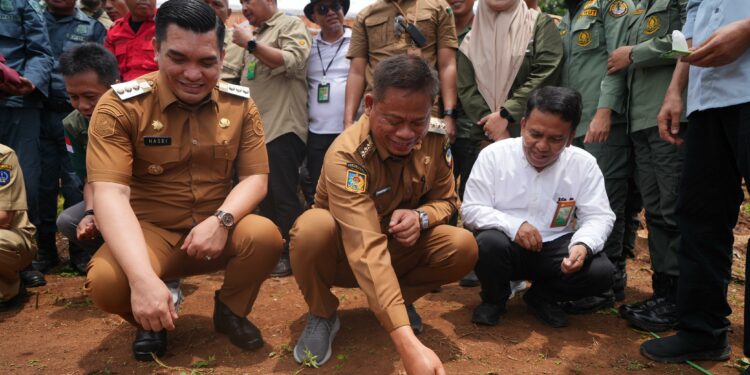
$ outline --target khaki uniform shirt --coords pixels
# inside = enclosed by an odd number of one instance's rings
[[[657,123],[656,119],[659,112],[676,64],[676,59],[662,58],[662,54],[671,50],[672,39],[671,35],[673,30],[681,30],[687,15],[687,0],[651,0],[652,4],[648,8],[649,0],[641,0],[631,16],[629,23],[628,45],[634,46],[631,53],[632,63],[628,72],[629,101],[628,106],[628,117],[631,132],[656,127]],[[686,120],[683,111],[683,122]]]
[[[17,234],[23,239],[23,243],[17,244],[19,247],[23,247],[36,252],[36,245],[34,238],[36,230],[29,220],[27,212],[28,208],[23,176],[23,174],[15,152],[10,148],[4,145],[0,144],[0,211],[14,211],[14,216],[9,226],[9,230]]]
[[[307,138],[308,119],[307,106],[308,93],[307,88],[307,61],[310,53],[312,40],[304,22],[299,18],[278,12],[255,31],[257,42],[282,50],[284,63],[274,70],[258,61],[254,55],[247,53],[241,84],[250,88],[251,94],[256,103],[264,122],[267,143],[286,133],[294,133],[305,143]],[[254,66],[254,78],[248,79],[247,70]]]
[[[233,43],[232,40],[232,31],[228,28],[225,33],[224,44],[225,54],[223,62],[222,71],[220,77],[223,80],[230,83],[239,84],[241,78],[242,70],[244,66],[244,56],[246,49]]]
[[[607,58],[614,50],[626,43],[627,37],[628,15],[633,11],[634,6],[631,0],[586,0],[579,4],[575,15],[566,14],[558,26],[563,42],[565,58],[562,74],[561,85],[579,91],[583,100],[583,108],[582,117],[576,133],[577,137],[585,135],[597,108],[609,108],[613,110],[612,125],[625,123],[626,76],[627,72],[622,71],[612,75],[607,75]]]
[[[347,56],[351,59],[359,57],[367,58],[366,81],[366,92],[371,91],[373,86],[373,69],[380,61],[395,55],[406,53],[408,48],[412,47],[413,43],[409,35],[404,30],[399,37],[395,33],[395,17],[400,13],[392,0],[379,0],[359,12],[353,26],[352,38]],[[414,24],[416,18],[416,25],[428,42],[421,48],[421,54],[437,71],[437,51],[442,48],[458,48],[457,37],[454,18],[451,10],[444,0],[400,0],[398,5],[404,13],[405,21],[409,24]]]
[[[179,231],[186,231],[215,212],[231,190],[233,171],[242,176],[268,173],[269,169],[263,134],[263,125],[253,101],[244,97],[214,89],[204,102],[195,106],[183,105],[172,92],[158,71],[140,77],[137,82],[148,82],[152,89],[148,92],[122,101],[116,94],[117,85],[102,96],[90,121],[87,160],[88,182],[111,182],[130,186],[131,205],[138,219],[174,232],[168,239],[176,244],[180,236]]]
[[[443,134],[429,133],[409,156],[401,158],[391,157],[386,149],[375,144],[370,135],[369,116],[363,115],[358,122],[341,134],[328,150],[315,195],[315,207],[329,210],[339,226],[344,249],[350,265],[360,287],[367,296],[371,309],[387,331],[409,324],[398,280],[390,262],[387,229],[392,212],[397,209],[422,209],[429,217],[430,227],[445,223],[458,208],[459,204],[452,173],[452,159],[446,138]]]

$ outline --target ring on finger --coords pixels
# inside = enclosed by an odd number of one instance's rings
[[[210,256],[205,256],[204,259],[208,261],[212,260],[212,257]]]

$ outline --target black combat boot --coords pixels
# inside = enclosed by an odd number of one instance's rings
[[[673,329],[678,323],[676,299],[678,278],[677,276],[663,275],[663,286],[664,290],[660,292],[658,297],[654,298],[650,305],[644,304],[642,309],[632,311],[624,317],[630,324],[639,329],[647,331],[661,332]]]
[[[613,277],[613,284],[612,289],[614,296],[615,301],[623,301],[625,297],[625,289],[627,285],[627,280],[626,261],[624,257],[620,259],[613,259],[612,262],[615,267],[615,271]]]

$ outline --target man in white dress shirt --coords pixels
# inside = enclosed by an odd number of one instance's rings
[[[465,226],[475,231],[480,256],[475,271],[480,281],[482,302],[473,312],[472,321],[477,324],[496,325],[504,311],[510,293],[509,280],[532,280],[533,285],[522,297],[540,320],[554,327],[568,326],[567,316],[558,305],[559,301],[574,300],[606,291],[612,286],[614,267],[601,251],[616,218],[609,205],[602,174],[593,156],[571,144],[581,115],[581,95],[574,90],[558,87],[546,87],[534,91],[528,101],[525,116],[521,121],[521,137],[503,140],[486,147],[479,155],[468,180],[461,212]]]

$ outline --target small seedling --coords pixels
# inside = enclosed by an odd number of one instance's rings
[[[304,353],[304,357],[302,363],[303,367],[314,368],[319,368],[319,366],[317,362],[317,355],[313,355],[309,349],[305,347]]]
[[[215,355],[211,355],[205,360],[200,360],[193,363],[191,365],[192,368],[203,368],[210,367],[214,365],[216,361],[216,359]]]

